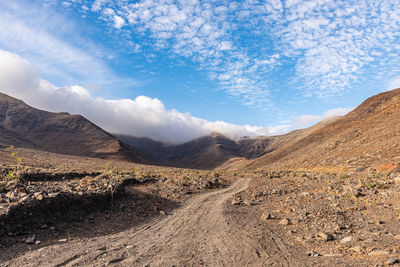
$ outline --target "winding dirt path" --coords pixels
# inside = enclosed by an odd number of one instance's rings
[[[38,250],[29,252],[7,263],[10,266],[106,266],[110,265],[121,266],[187,266],[194,265],[217,266],[259,266],[271,264],[288,265],[283,255],[268,255],[265,247],[241,227],[228,220],[224,210],[225,203],[231,196],[248,188],[251,179],[238,179],[233,185],[225,189],[200,195],[193,198],[183,207],[174,211],[174,213],[157,219],[141,227],[116,234],[94,238],[73,241],[42,248]],[[270,240],[274,251],[280,254],[287,254],[281,250],[286,248],[277,237],[271,236]]]

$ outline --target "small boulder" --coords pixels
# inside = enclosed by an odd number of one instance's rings
[[[272,215],[268,212],[266,212],[262,214],[260,218],[262,221],[266,221],[270,219],[272,219]]]
[[[330,241],[334,240],[334,237],[328,233],[323,232],[319,232],[318,235],[320,238],[326,241]]]
[[[394,265],[400,263],[400,260],[398,259],[390,259],[386,261],[385,264],[388,265]]]
[[[30,245],[35,244],[36,240],[36,236],[34,235],[26,239],[25,243],[28,244],[32,244]]]
[[[356,247],[351,247],[350,250],[354,252],[359,253],[361,252],[362,248],[361,246],[354,246]]]
[[[345,237],[340,240],[340,243],[343,244],[350,242],[354,240],[354,238],[350,236],[346,237]]]
[[[238,200],[234,199],[231,201],[231,205],[240,205],[241,202]]]
[[[320,254],[314,251],[313,251],[306,252],[306,255],[312,257],[317,257],[322,256]]]
[[[287,218],[282,219],[279,223],[281,225],[289,225],[291,223],[289,219]]]

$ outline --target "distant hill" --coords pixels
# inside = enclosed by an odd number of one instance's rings
[[[369,98],[353,111],[342,117],[338,117],[323,121],[311,127],[276,136],[247,137],[239,140],[233,140],[219,133],[215,133],[178,145],[165,144],[148,138],[141,138],[123,135],[111,135],[81,116],[64,113],[53,113],[35,109],[16,99],[0,93],[0,145],[13,145],[53,152],[73,155],[126,160],[141,162],[151,159],[154,164],[169,166],[202,169],[230,169],[253,168],[284,169],[313,168],[345,168],[376,167],[382,164],[391,163],[399,165],[400,161],[400,88]]]
[[[255,160],[248,165],[249,168],[302,168],[331,167],[335,168],[342,167],[347,168],[370,167],[376,167],[383,164],[400,162],[400,89],[385,92],[369,98],[350,113],[323,127],[289,145],[283,146],[271,153],[265,155]]]
[[[121,140],[136,148],[142,154],[150,158],[158,164],[168,166],[202,169],[213,169],[232,157],[239,155],[238,149],[236,143],[223,135],[214,132],[212,135],[206,136],[178,145],[170,145],[155,141],[148,138],[140,138],[129,136],[115,135]]]
[[[132,148],[128,145],[118,140],[117,138],[103,130],[85,118],[79,115],[71,115],[67,113],[53,113],[36,109],[27,105],[22,101],[0,93],[0,145],[6,146],[11,145],[64,154],[112,159],[122,159],[137,162],[145,162],[144,158]]]
[[[244,159],[254,159],[271,152],[300,138],[312,131],[320,127],[320,124],[307,129],[296,130],[284,135],[274,136],[247,137],[236,141],[230,139],[222,134],[214,133],[208,136],[201,137],[185,143],[177,145],[170,145],[147,138],[141,138],[123,135],[115,135],[121,140],[127,143],[144,155],[150,158],[158,164],[162,165],[189,168],[204,169],[212,169],[217,168],[222,165],[231,160]]]

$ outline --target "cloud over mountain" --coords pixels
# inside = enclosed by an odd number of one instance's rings
[[[190,113],[181,113],[174,109],[168,110],[160,100],[143,96],[139,96],[134,99],[109,100],[98,97],[93,97],[88,90],[80,86],[73,86],[57,87],[47,81],[40,78],[38,73],[31,66],[28,62],[17,55],[0,49],[0,91],[23,100],[34,107],[57,112],[62,111],[83,115],[106,130],[111,132],[150,137],[157,140],[174,143],[188,141],[201,136],[207,135],[214,131],[219,132],[233,138],[238,138],[242,136],[267,135],[275,134],[281,131],[281,127],[261,127],[245,125],[237,125],[219,121],[212,122],[192,116]]]

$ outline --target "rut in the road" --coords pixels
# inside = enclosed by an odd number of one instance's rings
[[[118,234],[81,241],[76,241],[61,245],[52,246],[28,253],[10,262],[10,266],[14,265],[53,266],[100,266],[106,264],[113,264],[123,266],[158,266],[187,265],[228,266],[249,265],[259,266],[264,265],[269,256],[256,241],[251,238],[239,227],[231,227],[231,222],[227,221],[224,215],[224,204],[233,195],[246,189],[251,179],[239,179],[229,188],[204,194],[191,199],[186,206],[175,211],[175,213],[159,219],[138,229],[126,231]]]

